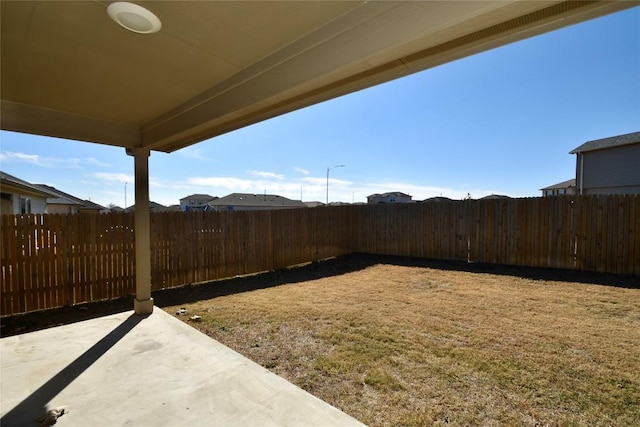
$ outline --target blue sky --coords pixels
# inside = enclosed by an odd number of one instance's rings
[[[279,117],[192,146],[170,154],[152,152],[150,159],[150,199],[166,205],[179,203],[179,199],[198,192],[220,197],[235,192],[277,194],[294,199],[325,201],[327,166],[346,165],[330,171],[329,201],[364,202],[369,194],[400,190],[418,200],[441,195],[459,200],[469,193],[474,198],[496,193],[515,197],[540,196],[540,188],[575,177],[575,157],[567,153],[586,141],[640,130],[640,8],[636,7],[460,60]],[[0,169],[27,181],[52,185],[65,192],[104,205],[124,205],[126,188],[128,205],[133,203],[133,160],[120,148],[4,132],[0,134]]]

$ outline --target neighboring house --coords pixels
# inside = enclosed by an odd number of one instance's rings
[[[0,187],[1,199],[0,214],[40,214],[47,213],[47,198],[56,197],[56,195],[48,191],[28,182],[6,173],[0,171]]]
[[[33,184],[0,171],[1,177],[2,209],[2,214],[26,214],[30,213],[34,214],[41,213],[53,214],[60,213],[64,214],[73,213],[99,213],[109,211],[104,207],[87,200],[83,200],[61,191],[51,186],[40,184]]]
[[[540,189],[543,197],[548,197],[562,195],[572,195],[576,194],[576,182],[575,178]]]
[[[153,201],[149,201],[149,208],[150,212],[164,212],[177,210],[178,209],[173,209]],[[125,209],[125,212],[134,212],[135,210],[135,204],[130,206]]]
[[[586,142],[569,153],[577,155],[576,162],[576,193],[581,194],[640,194],[640,132],[627,134]]]
[[[480,199],[477,200],[492,200],[507,199],[511,199],[511,197],[504,195],[492,194],[480,198]]]
[[[423,202],[443,202],[453,201],[450,198],[441,196],[435,196],[437,197],[433,197],[423,200]]]
[[[387,192],[389,193],[378,194],[374,194],[367,197],[367,204],[390,203],[408,203],[412,202],[412,196],[399,192]]]
[[[54,197],[49,197],[46,201],[47,207],[46,212],[50,214],[87,213],[104,213],[110,211],[106,208],[88,200],[83,200],[59,190],[54,187],[43,184],[36,184],[34,185],[54,195]]]
[[[224,197],[216,199],[208,203],[205,210],[220,211],[260,210],[280,209],[307,208],[306,204],[298,200],[292,200],[278,195],[258,194],[233,193]]]
[[[205,210],[205,206],[210,202],[218,198],[205,194],[193,194],[184,198],[180,199],[180,211],[201,211]]]
[[[322,206],[326,205],[325,204],[324,202],[316,201],[308,201],[303,203],[308,207],[311,208]]]

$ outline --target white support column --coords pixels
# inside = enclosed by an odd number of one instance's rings
[[[150,152],[148,149],[140,148],[136,148],[131,151],[134,157],[135,181],[135,248],[136,296],[134,302],[134,310],[136,314],[144,315],[152,313],[153,309],[153,300],[151,297],[151,259],[150,252],[151,248],[150,241],[149,180],[148,160]]]

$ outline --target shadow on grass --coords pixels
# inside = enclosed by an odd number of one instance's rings
[[[358,254],[350,254],[303,265],[279,270],[162,290],[153,292],[154,303],[158,307],[186,304],[222,296],[245,292],[340,275],[361,270],[377,264],[387,264],[430,268],[443,270],[512,276],[534,280],[557,281],[640,289],[640,277],[584,272],[570,270],[546,269],[462,262],[382,255]],[[133,309],[133,296],[113,300],[95,302],[2,318],[1,336],[4,337],[127,311]]]

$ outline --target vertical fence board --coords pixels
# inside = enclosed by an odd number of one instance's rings
[[[10,215],[2,215],[2,232],[0,236],[1,240],[0,257],[2,263],[1,270],[2,274],[0,286],[2,297],[0,300],[1,314],[3,315],[17,312],[17,308],[15,304],[16,294],[16,279],[15,281],[17,260],[15,251],[17,246],[14,238],[15,234],[15,217]]]
[[[627,273],[640,276],[640,250],[640,196],[635,196],[629,203],[629,211],[630,215],[629,228],[630,226],[629,235],[629,246],[626,248],[629,252],[629,265]]]

